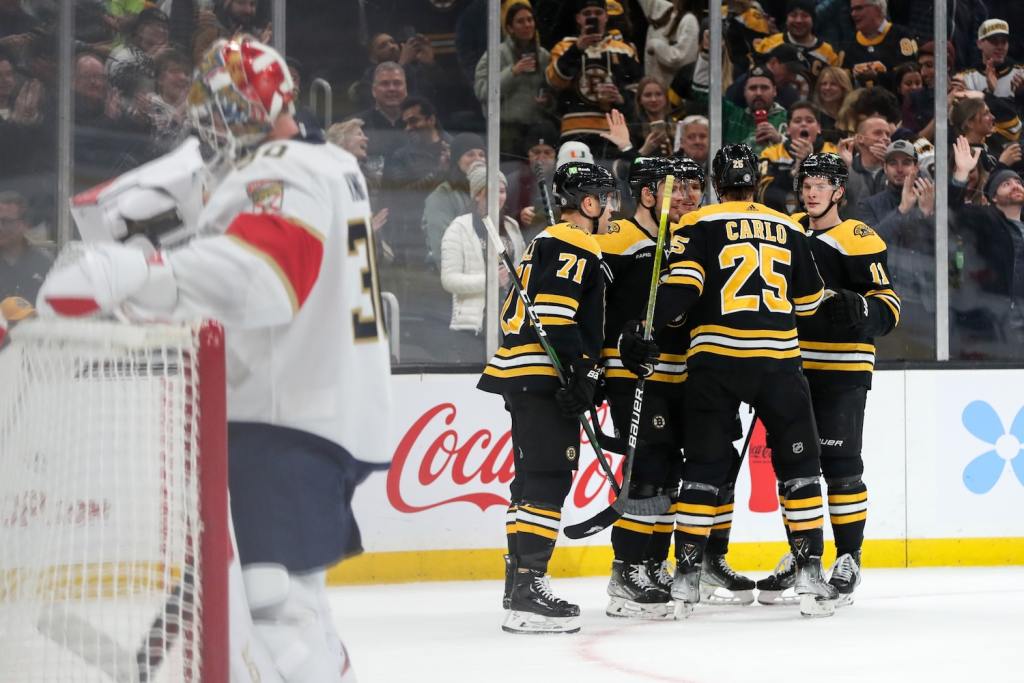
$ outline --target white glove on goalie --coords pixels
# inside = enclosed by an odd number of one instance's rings
[[[154,313],[172,311],[177,298],[177,290],[172,271],[159,251],[148,257],[140,250],[117,243],[97,243],[89,245],[73,244],[63,252],[40,289],[37,305],[40,314],[46,316],[84,316],[99,313],[124,312],[122,304],[130,303]]]

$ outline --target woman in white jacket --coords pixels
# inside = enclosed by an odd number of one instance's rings
[[[690,0],[638,0],[648,22],[644,60],[645,74],[656,79],[665,87],[669,87],[676,73],[683,67],[696,61],[700,46],[700,26],[696,16],[689,8]]]
[[[485,164],[475,164],[468,174],[471,196],[476,204],[473,211],[455,218],[444,233],[441,248],[441,282],[444,289],[452,294],[452,313],[450,329],[455,331],[450,348],[451,360],[483,363],[485,359],[484,341],[482,336],[486,290],[486,261],[487,234],[481,218],[486,214],[487,174]],[[500,222],[501,235],[511,258],[516,264],[521,259],[525,246],[518,224],[512,217],[503,216]],[[499,172],[499,211],[505,206],[507,180],[504,175]],[[499,284],[503,294],[510,284],[508,272],[499,264]]]

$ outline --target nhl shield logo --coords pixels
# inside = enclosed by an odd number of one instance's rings
[[[804,450],[804,446],[802,442],[795,442],[792,446],[792,452],[795,454],[801,454]]]
[[[283,182],[278,180],[259,180],[248,183],[246,187],[247,194],[252,202],[254,210],[269,213],[278,213],[282,210],[284,187]]]
[[[576,459],[577,455],[577,451],[574,446],[568,446],[565,453],[567,460],[572,461]]]

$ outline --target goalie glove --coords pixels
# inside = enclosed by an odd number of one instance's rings
[[[567,372],[567,384],[556,392],[555,399],[564,416],[568,418],[574,418],[585,413],[594,405],[595,395],[601,376],[600,369],[589,359],[578,359],[566,368]]]
[[[825,314],[831,324],[838,327],[855,329],[863,326],[868,321],[870,312],[867,301],[862,295],[847,289],[836,289],[834,295],[821,304],[821,312]]]
[[[618,348],[622,364],[625,368],[639,377],[645,378],[653,374],[654,369],[660,350],[656,343],[652,340],[644,340],[642,324],[637,321],[631,321],[626,323],[618,341]]]
[[[171,269],[164,261],[162,253],[156,252],[148,258],[142,251],[116,243],[99,243],[85,246],[75,243],[64,250],[40,289],[37,307],[42,316],[84,316],[102,313],[124,312],[123,308],[127,303],[145,311],[156,312],[172,310],[177,298],[177,289]]]

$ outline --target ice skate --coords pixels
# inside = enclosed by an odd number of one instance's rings
[[[682,549],[677,559],[677,565],[670,594],[675,604],[674,613],[676,619],[687,619],[701,599],[700,588],[701,566],[701,549],[687,543]]]
[[[579,607],[555,596],[551,591],[549,579],[541,570],[518,569],[515,574],[510,600],[509,611],[502,626],[503,630],[510,633],[544,634],[549,633],[577,633],[580,629],[578,618],[580,613]]]
[[[799,597],[801,615],[809,617],[822,617],[833,616],[839,591],[834,586],[826,582],[823,573],[820,557],[811,556],[798,562],[796,571],[795,590]]]
[[[723,605],[743,606],[752,604],[754,600],[753,590],[755,586],[755,582],[747,577],[738,574],[729,566],[724,555],[706,553],[704,557],[700,581],[700,593],[702,600],[710,604]]]
[[[648,576],[654,585],[668,593],[670,593],[673,580],[673,568],[667,559],[665,560],[647,560],[646,563]]]
[[[853,604],[854,598],[854,591],[861,581],[860,556],[859,552],[854,555],[847,553],[837,558],[832,568],[828,583],[836,588],[838,592],[837,606],[844,606]]]
[[[660,588],[652,582],[648,575],[647,567],[642,563],[629,564],[619,560],[614,560],[612,568],[612,572],[607,591],[610,598],[606,611],[607,616],[646,619],[662,619],[671,617],[670,597],[669,592]]]
[[[760,604],[771,606],[780,605],[795,604],[800,601],[794,589],[796,576],[796,568],[792,554],[786,553],[780,560],[771,575],[757,581],[755,585],[758,591],[757,600]]]

